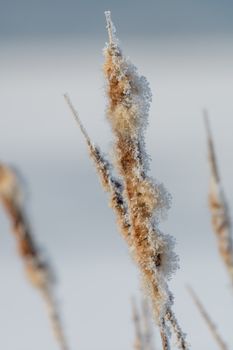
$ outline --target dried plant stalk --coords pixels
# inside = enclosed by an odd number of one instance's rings
[[[122,180],[118,179],[112,175],[112,166],[110,162],[106,159],[105,155],[101,152],[100,148],[93,144],[90,139],[86,131],[81,122],[77,112],[74,107],[67,93],[64,97],[84,137],[87,145],[90,157],[93,161],[95,166],[102,185],[106,192],[110,193],[110,205],[114,211],[117,218],[117,222],[119,226],[124,239],[128,242],[130,242],[130,225],[127,210],[127,206],[124,199],[123,194],[123,189]]]
[[[134,349],[137,350],[145,350],[143,344],[144,346],[144,342],[143,335],[141,327],[140,316],[136,303],[134,299],[132,299],[132,308],[133,320],[135,328],[135,334]]]
[[[177,264],[176,256],[173,252],[173,241],[170,236],[162,234],[158,227],[159,217],[162,211],[169,207],[169,197],[161,184],[157,184],[147,175],[148,169],[148,160],[144,145],[144,130],[147,123],[148,114],[151,97],[151,93],[145,78],[138,75],[136,68],[123,56],[115,35],[115,30],[110,17],[110,12],[106,12],[107,25],[109,36],[109,42],[104,51],[105,59],[104,72],[107,83],[108,106],[107,114],[115,139],[114,151],[116,168],[123,180],[124,190],[124,197],[127,203],[128,213],[130,220],[131,243],[130,248],[134,259],[139,266],[146,289],[151,298],[154,313],[159,325],[164,349],[169,349],[169,334],[168,329],[170,320],[166,315],[171,311],[172,297],[167,285],[167,279],[176,268]],[[187,349],[183,333],[178,339],[178,346],[182,349]]]
[[[232,232],[231,221],[228,206],[222,186],[217,163],[213,139],[210,128],[207,111],[204,111],[204,118],[207,136],[208,144],[208,153],[210,168],[210,178],[209,201],[209,205],[212,217],[212,226],[217,238],[219,252],[222,259],[227,269],[231,281],[233,284],[233,251]]]
[[[23,261],[26,273],[29,280],[32,285],[39,290],[45,302],[47,310],[55,336],[57,340],[61,350],[68,350],[68,346],[66,341],[61,323],[58,309],[53,291],[54,277],[51,271],[51,269],[48,263],[44,258],[40,250],[36,244],[33,237],[22,205],[20,185],[14,170],[7,166],[0,163],[0,200],[10,220],[13,233],[17,242],[18,251]]]
[[[135,350],[155,350],[155,348],[153,340],[153,336],[151,328],[151,316],[148,302],[144,297],[141,304],[141,313],[138,309],[136,303],[134,299],[132,299],[132,309],[133,319],[135,327],[135,339],[134,346]]]
[[[212,335],[218,346],[221,350],[228,350],[228,348],[225,342],[224,342],[222,338],[219,334],[215,325],[212,321],[210,317],[201,303],[199,299],[196,294],[191,287],[187,287],[188,291],[191,296],[201,315],[205,321]]]
[[[148,163],[144,145],[143,133],[147,120],[151,95],[146,79],[138,75],[135,67],[130,64],[123,56],[119,47],[109,12],[106,12],[107,25],[109,36],[109,43],[104,52],[105,57],[104,72],[107,82],[107,91],[109,103],[107,113],[115,138],[115,143],[114,147],[115,159],[114,165],[120,177],[116,178],[112,176],[112,166],[103,155],[99,148],[93,145],[81,123],[77,113],[67,95],[65,95],[65,99],[69,106],[86,140],[90,156],[94,161],[99,176],[106,191],[110,193],[111,203],[116,214],[121,232],[128,245],[133,257],[140,269],[145,288],[152,301],[153,311],[159,326],[163,345],[163,349],[169,349],[170,328],[172,328],[177,338],[178,348],[183,349],[188,349],[185,338],[171,310],[173,299],[167,285],[167,280],[177,268],[177,256],[173,253],[174,240],[168,235],[163,234],[158,228],[159,218],[169,206],[169,196],[162,185],[157,183],[147,175],[148,169]]]

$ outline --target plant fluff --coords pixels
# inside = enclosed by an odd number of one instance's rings
[[[144,132],[147,125],[149,109],[151,100],[151,92],[146,78],[138,74],[137,70],[122,53],[115,35],[115,29],[111,20],[110,12],[105,12],[106,16],[109,41],[104,50],[105,61],[103,69],[105,78],[108,101],[107,110],[107,117],[114,135],[113,164],[108,161],[99,148],[92,143],[83,126],[68,96],[64,96],[73,113],[86,140],[90,155],[94,163],[104,188],[110,195],[110,203],[117,216],[117,221],[121,232],[129,247],[129,251],[139,268],[146,293],[150,298],[153,312],[158,324],[164,349],[170,349],[170,333],[172,329],[177,339],[177,346],[181,349],[188,349],[185,337],[180,328],[172,311],[173,297],[168,288],[167,281],[178,266],[176,254],[173,252],[174,240],[171,236],[163,234],[159,228],[159,221],[170,205],[170,197],[164,188],[162,184],[158,183],[148,175],[148,157],[145,149]],[[113,176],[113,168],[118,175],[118,179]]]

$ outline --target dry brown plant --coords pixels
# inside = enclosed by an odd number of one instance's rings
[[[189,293],[193,300],[200,313],[200,314],[206,323],[216,343],[221,350],[228,350],[228,348],[226,344],[218,332],[216,325],[213,322],[202,304],[196,294],[190,286],[187,287]]]
[[[124,239],[130,244],[130,225],[127,211],[127,207],[123,195],[123,188],[122,181],[113,176],[112,172],[113,168],[112,164],[106,158],[100,148],[93,144],[90,139],[85,129],[82,124],[77,112],[74,107],[68,95],[65,93],[64,97],[81,131],[84,136],[88,149],[90,157],[93,161],[95,166],[102,185],[106,192],[110,193],[110,205],[114,211],[117,218],[117,222]]]
[[[233,251],[232,232],[231,221],[228,206],[225,195],[222,185],[218,168],[215,151],[213,138],[211,133],[209,121],[207,111],[204,111],[204,118],[207,136],[208,146],[208,154],[210,169],[210,177],[209,200],[209,205],[211,213],[212,219],[212,226],[217,238],[219,252],[222,259],[227,269],[231,282],[233,284]]]
[[[80,121],[77,113],[67,94],[65,98],[86,140],[90,155],[94,162],[98,174],[105,189],[110,195],[110,202],[117,216],[117,220],[122,234],[128,244],[131,255],[139,268],[146,293],[150,297],[153,313],[159,327],[164,350],[170,349],[170,331],[174,331],[177,341],[177,346],[181,349],[188,349],[188,345],[172,310],[173,297],[168,288],[167,282],[177,267],[177,256],[173,251],[174,241],[171,236],[163,234],[159,228],[159,222],[164,211],[170,207],[170,197],[162,185],[151,178],[148,174],[148,157],[145,150],[144,131],[147,124],[151,93],[146,79],[138,74],[137,70],[123,55],[115,35],[115,30],[110,17],[110,12],[106,12],[107,27],[110,41],[104,51],[105,60],[104,67],[104,73],[106,80],[108,101],[107,114],[114,136],[114,166],[105,158],[99,148],[92,143]],[[118,178],[112,176],[113,167],[118,174]]]
[[[19,254],[23,261],[27,277],[30,282],[40,293],[45,303],[47,311],[55,337],[56,338],[61,350],[68,350],[68,346],[64,334],[63,328],[61,324],[59,312],[53,289],[54,283],[54,276],[49,265],[35,241],[30,228],[28,219],[25,212],[22,202],[22,196],[21,189],[18,178],[15,171],[10,167],[0,163],[0,200],[11,223],[11,228],[17,243]]]

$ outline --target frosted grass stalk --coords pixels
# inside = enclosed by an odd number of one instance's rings
[[[124,195],[127,205],[131,228],[131,240],[130,251],[141,272],[144,285],[152,302],[153,311],[159,325],[164,349],[169,349],[170,327],[178,324],[171,310],[173,298],[168,288],[167,281],[177,267],[177,258],[173,250],[174,241],[170,236],[162,233],[158,226],[161,213],[169,207],[169,196],[162,185],[154,181],[148,174],[148,157],[145,150],[144,132],[148,122],[148,115],[151,99],[151,93],[146,79],[138,74],[137,70],[123,55],[116,38],[115,29],[108,11],[106,17],[109,36],[109,42],[104,51],[105,60],[104,67],[104,72],[107,83],[107,91],[108,99],[107,114],[115,139],[114,151],[116,169],[123,180],[124,190]],[[178,336],[178,346],[182,349],[188,349],[181,328],[177,326],[174,333]]]
[[[210,212],[211,212],[212,226],[217,238],[218,247],[220,255],[224,263],[230,278],[232,284],[233,286],[233,252],[232,229],[231,219],[230,217],[228,205],[222,185],[217,162],[213,138],[211,133],[208,115],[207,111],[204,111],[204,118],[206,130],[208,146],[208,154],[210,170],[209,202]]]
[[[0,164],[0,200],[10,220],[12,231],[16,240],[19,253],[23,261],[27,277],[30,282],[41,294],[46,306],[47,312],[53,331],[55,337],[61,350],[69,350],[64,333],[63,327],[61,323],[58,307],[53,289],[54,287],[54,276],[48,263],[45,259],[41,251],[37,245],[31,231],[28,219],[25,212],[22,201],[22,195],[19,180],[14,170],[6,165]]]

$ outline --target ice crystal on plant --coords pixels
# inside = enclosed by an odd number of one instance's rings
[[[115,142],[114,152],[115,160],[115,166],[123,182],[124,189],[123,194],[127,206],[130,223],[130,251],[141,272],[143,281],[148,293],[151,297],[154,313],[159,325],[164,349],[169,349],[169,329],[171,325],[180,343],[180,348],[186,349],[186,345],[181,333],[177,333],[178,325],[174,328],[176,321],[173,317],[173,324],[167,316],[171,314],[173,299],[167,285],[167,281],[178,266],[178,259],[173,250],[174,246],[174,240],[171,236],[162,234],[158,226],[160,220],[170,205],[170,197],[162,184],[158,183],[148,175],[149,161],[145,148],[144,132],[148,124],[148,117],[151,100],[151,91],[145,77],[139,75],[137,69],[129,60],[125,58],[119,46],[109,12],[106,15],[109,38],[109,42],[104,51],[105,60],[104,67],[104,72],[107,83],[106,89],[108,98],[107,117],[113,131]]]
[[[169,235],[163,234],[159,228],[160,219],[164,217],[167,210],[170,206],[170,196],[162,184],[156,181],[148,175],[150,158],[146,152],[144,135],[148,122],[149,109],[152,97],[149,85],[145,77],[139,75],[137,69],[123,54],[116,36],[115,28],[111,20],[110,12],[106,11],[106,17],[109,41],[104,50],[105,61],[103,69],[106,82],[106,91],[108,104],[106,112],[114,137],[114,162],[112,166],[100,150],[92,144],[78,117],[77,113],[69,100],[68,96],[65,97],[86,140],[90,156],[93,160],[103,186],[110,196],[110,203],[116,214],[118,224],[121,232],[128,245],[130,253],[139,268],[145,289],[151,300],[153,312],[159,327],[164,350],[168,350],[170,346],[170,330],[172,329],[176,336],[180,349],[188,349],[185,338],[180,329],[172,311],[173,297],[166,283],[178,266],[178,259],[174,251],[174,239]],[[113,168],[118,177],[113,176]]]

